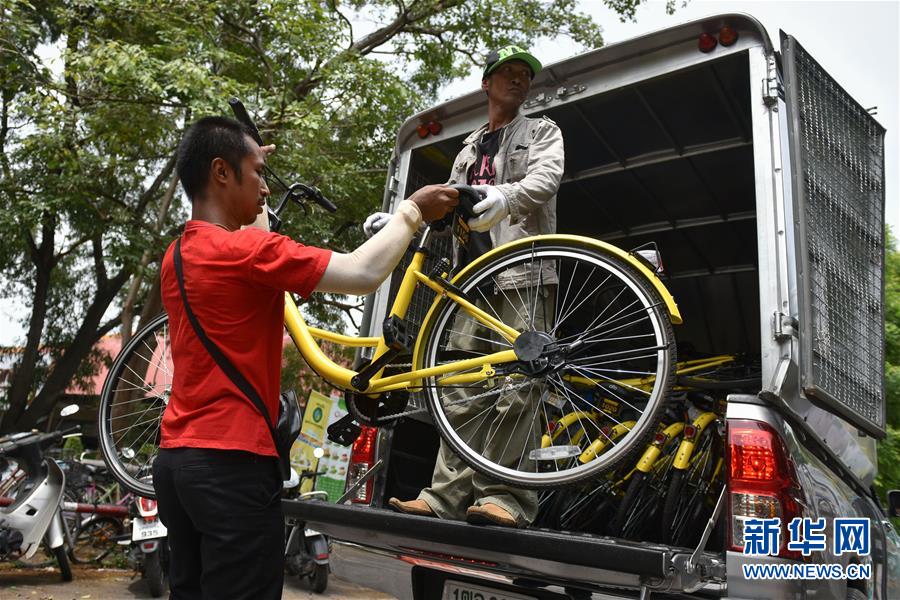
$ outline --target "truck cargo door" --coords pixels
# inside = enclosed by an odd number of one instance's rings
[[[871,435],[881,439],[885,435],[884,354],[884,261],[885,249],[884,128],[819,65],[793,37],[780,32],[790,148],[797,258],[802,387],[807,397]]]

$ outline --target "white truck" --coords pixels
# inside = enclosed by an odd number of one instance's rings
[[[679,344],[717,353],[757,356],[762,378],[756,393],[728,394],[724,430],[751,426],[764,433],[775,460],[791,466],[786,480],[759,482],[735,479],[729,464],[738,451],[739,438],[726,434],[725,486],[698,546],[687,547],[552,528],[505,529],[399,514],[386,508],[388,497],[412,498],[430,482],[439,436],[425,415],[410,416],[387,428],[365,429],[354,447],[348,487],[354,486],[351,504],[287,503],[284,510],[335,539],[335,573],[402,598],[458,600],[463,598],[530,599],[714,597],[719,598],[900,598],[900,540],[871,486],[876,473],[876,440],[885,435],[884,356],[884,129],[788,34],[775,45],[759,22],[747,15],[727,14],[673,27],[548,65],[535,79],[523,111],[530,116],[545,115],[559,124],[566,144],[566,166],[558,198],[558,231],[597,238],[627,250],[655,241],[664,260],[667,286],[677,299],[684,323],[675,329]],[[463,138],[486,120],[485,96],[479,91],[430,108],[410,118],[400,129],[385,191],[385,211],[424,184],[445,181]],[[750,558],[742,552],[741,525],[765,504],[786,522],[792,517],[870,519],[870,554],[837,553],[830,547],[799,558],[781,546],[776,555]],[[868,565],[865,578],[750,579],[741,568],[748,564]],[[376,336],[397,284],[397,277],[367,301],[365,334]],[[433,298],[424,290],[418,292],[407,320],[422,319]]]

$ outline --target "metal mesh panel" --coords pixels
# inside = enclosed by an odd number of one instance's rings
[[[883,128],[830,77],[792,38],[788,38],[788,92],[793,124],[797,205],[802,228],[804,304],[801,315],[804,389],[866,431],[880,436],[885,424],[883,380],[884,355],[883,300],[884,220],[884,181]]]

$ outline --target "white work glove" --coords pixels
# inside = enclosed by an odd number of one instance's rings
[[[509,209],[507,200],[504,194],[494,186],[486,185],[476,185],[472,186],[484,199],[474,205],[473,210],[477,217],[469,220],[468,225],[472,231],[483,232],[489,231],[496,224],[505,218],[509,213]]]
[[[367,217],[363,225],[363,231],[367,237],[371,237],[387,225],[392,218],[392,214],[381,212],[376,212]]]

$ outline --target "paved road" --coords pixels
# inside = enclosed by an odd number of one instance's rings
[[[64,583],[60,579],[58,571],[51,569],[14,569],[4,565],[0,570],[0,597],[4,600],[120,600],[151,598],[146,583],[135,577],[131,571],[107,569],[103,570],[75,567],[73,582]],[[306,581],[301,582],[295,577],[286,576],[283,600],[391,600],[395,597],[349,583],[332,576],[325,594],[313,594]]]

